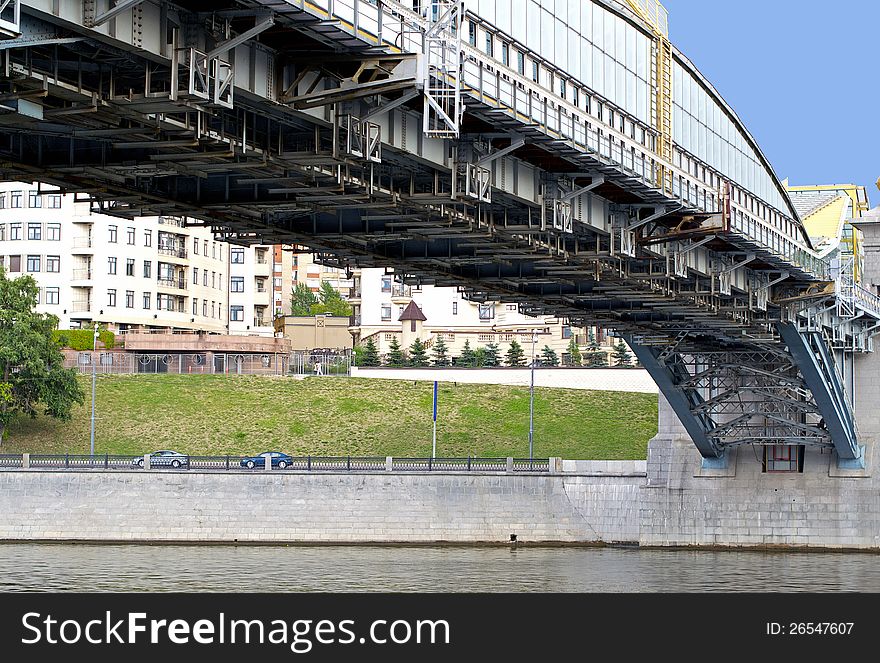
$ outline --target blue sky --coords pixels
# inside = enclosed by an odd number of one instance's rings
[[[791,184],[855,183],[865,186],[872,206],[880,205],[880,192],[874,184],[880,175],[880,90],[875,79],[880,69],[876,34],[880,19],[879,0],[738,0],[732,3],[707,0],[661,0],[669,12],[670,39],[711,82],[742,119],[781,178],[789,178]]]

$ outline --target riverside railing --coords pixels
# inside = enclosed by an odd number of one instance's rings
[[[0,455],[0,470],[33,469],[72,470],[189,471],[240,471],[244,472],[271,471],[323,472],[467,472],[488,473],[525,472],[550,472],[555,465],[553,459],[491,458],[470,457],[456,458],[406,458],[375,456],[281,456],[273,458],[268,468],[264,457],[231,455],[217,456],[178,455],[174,456],[150,456],[149,463],[144,455],[22,454]]]

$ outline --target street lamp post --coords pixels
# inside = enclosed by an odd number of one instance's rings
[[[96,383],[96,369],[98,329],[98,323],[95,323],[94,330],[93,346],[92,365],[92,393],[91,416],[90,439],[90,455],[94,456],[95,436],[95,405]]]
[[[530,394],[529,417],[529,459],[533,460],[533,444],[534,422],[534,388],[535,366],[536,357],[535,352],[535,347],[537,335],[537,329],[532,329],[532,356],[530,376]]]

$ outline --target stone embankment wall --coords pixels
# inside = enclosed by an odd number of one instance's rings
[[[0,540],[74,540],[188,542],[455,543],[507,543],[514,534],[519,542],[602,543],[635,542],[638,538],[638,493],[645,480],[644,462],[608,467],[602,472],[575,474],[457,474],[238,472],[142,472],[23,470],[0,471]]]

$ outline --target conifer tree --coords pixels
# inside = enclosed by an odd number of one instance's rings
[[[517,366],[524,366],[526,363],[526,359],[521,345],[514,339],[511,342],[505,360],[508,366],[514,367]]]

